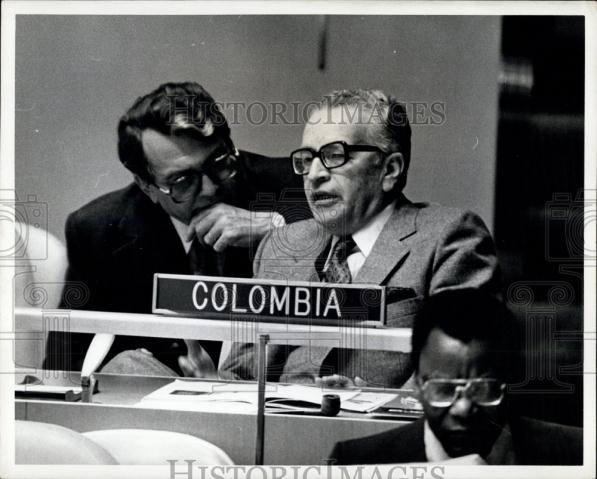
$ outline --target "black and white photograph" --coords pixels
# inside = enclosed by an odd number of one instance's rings
[[[595,5],[591,2],[43,2],[2,2],[2,126],[0,171],[0,341],[0,476],[4,478],[83,477],[342,479],[440,479],[454,477],[595,477],[595,300],[597,195]]]

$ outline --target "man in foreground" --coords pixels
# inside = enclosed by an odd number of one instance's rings
[[[499,288],[498,267],[492,240],[482,220],[473,213],[424,203],[412,203],[403,194],[410,162],[411,130],[404,107],[394,99],[377,90],[336,91],[323,99],[305,126],[301,147],[290,155],[295,173],[301,176],[313,219],[286,226],[267,235],[258,250],[254,264],[256,278],[371,284],[387,286],[387,305],[386,322],[389,327],[411,327],[415,316],[425,298],[442,291],[470,287],[481,288],[497,295]],[[268,356],[268,379],[273,381],[308,382],[339,383],[400,388],[413,372],[405,353],[314,346],[270,346]],[[250,379],[256,377],[256,354],[253,344],[236,344],[222,370],[222,376]]]
[[[133,174],[134,182],[125,188],[102,196],[71,214],[67,220],[66,233],[69,264],[66,286],[83,283],[85,299],[75,306],[79,309],[120,312],[151,313],[153,273],[190,274],[243,277],[251,277],[253,253],[262,237],[274,227],[284,223],[282,213],[295,220],[305,217],[305,208],[300,206],[302,191],[286,161],[238,151],[232,141],[226,120],[211,95],[198,83],[168,83],[139,98],[120,120],[118,127],[118,152],[120,161]],[[188,356],[184,341],[159,338],[118,336],[105,361],[121,353],[118,363],[112,362],[108,369],[113,372],[204,375],[214,370],[220,351],[220,343],[189,341],[186,345],[192,349]],[[49,338],[45,367],[51,369],[79,370],[91,338],[88,334],[52,332]],[[73,308],[66,293],[61,307]],[[281,196],[288,200],[279,203]]]
[[[430,298],[413,328],[412,345],[412,361],[415,366],[417,388],[424,411],[424,417],[410,424],[376,435],[338,443],[331,454],[331,462],[338,464],[406,463],[411,462],[445,462],[458,458],[458,464],[521,465],[582,465],[582,429],[516,416],[508,410],[506,383],[509,377],[514,377],[513,367],[517,356],[513,339],[513,329],[503,305],[494,297],[477,290],[466,289],[458,291],[445,291]]]

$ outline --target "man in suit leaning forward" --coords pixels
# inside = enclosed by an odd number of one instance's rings
[[[427,296],[446,290],[462,288],[482,288],[497,295],[499,288],[498,266],[492,240],[482,220],[473,213],[424,203],[412,203],[403,194],[410,160],[411,130],[404,107],[393,98],[377,90],[342,90],[325,97],[311,115],[304,129],[301,148],[291,153],[294,172],[303,177],[304,190],[314,218],[274,230],[266,235],[257,252],[254,267],[255,277],[267,279],[363,283],[387,286],[387,326],[392,327],[411,327],[416,313]],[[274,381],[341,383],[386,387],[400,387],[412,373],[407,353],[370,351],[339,343],[339,349],[313,346],[269,346],[267,378]],[[221,377],[255,378],[256,352],[253,344],[234,344],[230,356],[222,368]]]
[[[67,220],[66,233],[69,264],[62,308],[137,313],[151,313],[153,273],[190,274],[195,273],[218,276],[251,277],[253,252],[267,231],[289,219],[305,218],[304,194],[287,161],[237,150],[232,141],[230,129],[220,109],[208,92],[199,83],[166,83],[137,99],[120,120],[118,127],[118,152],[120,161],[133,175],[135,183],[96,199],[71,214]],[[203,376],[214,370],[220,351],[220,342],[127,336],[117,336],[107,356],[105,370],[124,373]],[[45,368],[50,369],[80,370],[91,334],[52,332],[49,337]],[[72,301],[73,288],[78,286],[84,291],[78,301]],[[278,201],[287,193],[296,195],[285,201]]]

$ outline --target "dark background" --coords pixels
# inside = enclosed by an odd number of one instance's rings
[[[595,251],[584,246],[584,84],[584,17],[504,17],[502,23],[500,95],[497,145],[495,237],[503,272],[506,296],[518,322],[523,354],[520,386],[515,388],[513,398],[518,408],[526,415],[582,426],[583,290],[583,251]]]

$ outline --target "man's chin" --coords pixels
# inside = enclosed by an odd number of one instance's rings
[[[343,208],[339,205],[325,206],[314,204],[310,204],[310,205],[314,220],[321,225],[329,232],[339,235],[346,234],[345,230],[347,229],[346,220]]]
[[[452,443],[448,446],[444,447],[449,456],[455,458],[465,456],[471,454],[480,454],[480,451],[477,451],[478,447],[476,447],[472,444],[468,443]]]

